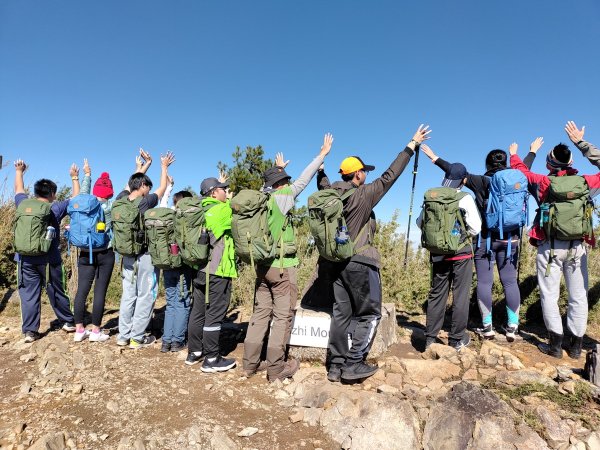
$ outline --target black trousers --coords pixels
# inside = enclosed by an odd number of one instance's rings
[[[333,287],[335,300],[333,307],[333,313],[330,330],[329,347],[329,364],[340,365],[349,365],[363,361],[371,348],[381,316],[381,284],[378,268],[356,262],[351,261],[346,264],[332,264],[338,270]]]
[[[78,285],[74,303],[74,313],[75,323],[84,323],[85,304],[89,293],[94,282],[94,291],[92,313],[92,325],[100,327],[102,321],[104,310],[106,294],[112,273],[115,260],[114,250],[110,249],[92,253],[92,262],[90,265],[89,252],[81,251],[78,260]]]
[[[461,340],[467,327],[469,307],[469,296],[472,280],[473,270],[472,272],[473,262],[472,258],[452,261],[443,260],[438,262],[432,262],[432,268],[433,272],[431,286],[427,302],[426,329],[426,336],[433,338],[437,336],[443,325],[449,292],[451,286],[453,295],[452,316],[452,322],[449,340]]]
[[[206,274],[200,270],[193,282],[193,301],[188,324],[188,352],[202,352],[205,357],[211,358],[219,355],[219,338],[222,323],[228,310],[231,296],[232,279],[223,277],[210,275],[209,282],[209,301],[207,305],[205,296],[206,288]]]

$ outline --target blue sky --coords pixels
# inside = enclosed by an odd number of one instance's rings
[[[0,3],[0,152],[6,161],[22,157],[32,164],[26,182],[45,176],[66,184],[69,164],[88,157],[95,176],[107,170],[118,187],[129,177],[137,149],[142,146],[156,156],[170,148],[178,158],[171,171],[179,187],[190,184],[197,187],[202,179],[215,174],[217,161],[229,162],[235,146],[262,145],[270,156],[281,150],[290,161],[289,172],[295,177],[318,151],[325,132],[331,131],[336,139],[326,165],[333,177],[343,157],[355,154],[377,167],[370,179],[381,173],[410,139],[419,123],[429,123],[433,130],[430,146],[440,155],[466,164],[473,173],[482,173],[485,154],[493,148],[505,148],[515,139],[524,153],[535,136],[544,136],[546,143],[539,155],[566,138],[562,128],[568,119],[587,126],[586,139],[600,143],[600,4],[597,0],[563,1],[372,1],[224,1],[52,1],[5,0]],[[398,208],[403,225],[406,221],[412,174],[407,170],[375,211],[384,219]],[[421,155],[415,204],[419,207],[424,190],[440,182],[442,173]],[[578,153],[575,164],[586,172],[594,172]],[[148,173],[158,182],[158,163]],[[544,171],[542,156],[533,168]],[[11,167],[2,170],[12,183]]]

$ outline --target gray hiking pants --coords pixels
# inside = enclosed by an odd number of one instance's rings
[[[538,247],[537,262],[537,274],[544,320],[547,330],[559,334],[563,334],[563,327],[558,304],[560,292],[561,275],[564,275],[568,296],[567,319],[567,327],[572,334],[578,337],[582,337],[586,331],[588,312],[588,303],[587,299],[588,283],[587,252],[582,240],[566,241],[554,240],[554,258],[550,262],[550,242],[546,242]],[[550,263],[550,271],[548,276],[545,274]]]
[[[122,280],[123,293],[121,299],[119,317],[119,339],[133,339],[139,342],[143,340],[145,331],[151,319],[157,293],[158,270],[152,264],[150,255],[146,253],[135,258],[131,257],[123,257]]]

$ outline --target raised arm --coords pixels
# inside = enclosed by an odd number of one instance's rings
[[[423,144],[419,147],[425,155],[437,166],[441,168],[445,173],[449,169],[450,163],[441,158],[435,154],[431,148],[427,144]]]
[[[319,190],[328,189],[332,186],[331,185],[330,181],[324,170],[324,163],[323,165],[322,163],[317,172],[317,179],[316,177],[317,185],[317,189]]]
[[[165,156],[161,156],[161,169],[160,184],[158,188],[153,192],[160,198],[163,196],[167,187],[168,179],[168,168],[175,160],[174,156],[172,152],[168,151]]]
[[[565,130],[569,138],[589,161],[593,165],[600,168],[600,149],[588,142],[584,140],[585,126],[580,129],[579,130],[573,121],[568,121],[565,127]]]
[[[521,171],[526,177],[528,181],[528,187],[529,191],[535,198],[539,202],[543,201],[547,192],[550,181],[548,177],[544,175],[534,173],[526,166],[518,155],[518,144],[513,142],[509,147],[510,159],[510,167]]]
[[[166,189],[164,193],[164,194],[160,200],[159,206],[162,207],[168,207],[168,201],[172,192],[174,184],[174,179],[169,174],[168,176],[168,181]]]
[[[80,191],[79,174],[79,167],[75,164],[73,163],[70,168],[69,172],[72,180],[72,193],[71,198],[72,198],[78,195]]]
[[[91,190],[91,169],[89,165],[88,161],[85,157],[84,160],[83,169],[84,173],[84,177],[81,188],[80,192],[86,194],[90,194]]]
[[[544,142],[542,137],[537,137],[530,145],[530,150],[529,152],[523,160],[523,163],[527,166],[530,170],[536,157],[537,151],[540,149]]]
[[[329,132],[324,137],[323,144],[318,155],[304,170],[298,178],[292,183],[291,187],[294,198],[296,198],[307,186],[323,162],[325,157],[329,154],[334,138]],[[283,161],[283,156],[281,156],[281,160]]]
[[[14,162],[15,170],[15,183],[14,187],[15,191],[15,194],[25,194],[24,181],[24,174],[28,167],[26,163],[21,159],[19,159]]]

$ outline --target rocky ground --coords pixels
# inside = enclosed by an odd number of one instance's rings
[[[323,366],[305,362],[293,380],[269,384],[262,374],[246,380],[240,369],[217,375],[202,374],[198,366],[187,367],[182,363],[186,353],[160,354],[159,345],[135,351],[115,346],[113,337],[107,344],[76,343],[63,331],[50,331],[33,345],[21,342],[18,316],[5,311],[0,316],[0,449],[28,448],[45,449],[79,448],[110,449],[272,449],[369,449],[374,448],[397,449],[600,449],[598,392],[578,374],[584,360],[558,360],[541,355],[534,346],[536,335],[524,333],[525,339],[509,345],[501,340],[477,342],[459,354],[443,344],[434,344],[427,353],[421,354],[422,334],[419,317],[402,318],[398,342],[379,359],[380,372],[361,384],[345,385],[328,383]],[[244,324],[228,323],[224,345],[241,362]],[[43,324],[48,325],[52,315],[45,309]],[[116,325],[114,311],[107,317],[109,325]]]

